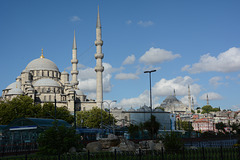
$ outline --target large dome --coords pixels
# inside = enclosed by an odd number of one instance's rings
[[[27,71],[34,70],[48,70],[55,71],[59,71],[58,68],[55,63],[48,59],[44,58],[40,58],[36,59],[32,61],[27,65],[26,69]]]
[[[44,79],[40,79],[36,81],[33,85],[35,87],[60,87],[59,83],[52,79],[46,78],[42,78]]]

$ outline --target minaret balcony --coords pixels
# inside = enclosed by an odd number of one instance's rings
[[[103,41],[101,40],[96,40],[95,42],[95,46],[100,45],[102,46],[103,45]]]
[[[72,69],[71,74],[77,74],[80,73],[76,70],[73,70]]]
[[[74,63],[78,63],[78,60],[76,59],[72,59],[71,61],[72,65]]]
[[[103,59],[104,57],[105,56],[101,53],[96,53],[95,55],[95,59]]]
[[[102,66],[96,66],[95,69],[96,72],[103,72],[104,71],[104,67]]]

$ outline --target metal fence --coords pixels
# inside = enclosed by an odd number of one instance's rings
[[[226,148],[227,147],[231,147],[229,148],[233,147],[233,145],[237,143],[237,139],[233,139],[229,140],[218,140],[210,141],[212,140],[208,141],[194,141],[186,142],[184,143],[185,147],[192,147],[190,146],[199,147],[214,147],[212,148],[220,147],[222,146]]]
[[[92,153],[88,152],[72,154],[68,154],[56,156],[50,156],[30,155],[26,154],[22,156],[2,157],[3,160],[9,159],[14,160],[69,160],[239,160],[240,158],[240,148],[226,148],[222,147],[218,148],[209,148],[201,147],[197,149],[188,149],[184,148],[176,153],[174,150],[166,151],[162,150],[160,151],[156,151],[142,150],[140,149],[134,152],[118,152],[116,149],[112,152],[104,152]]]

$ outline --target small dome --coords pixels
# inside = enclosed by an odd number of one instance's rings
[[[17,87],[18,88],[22,87],[21,86],[21,82],[17,81],[18,82],[14,82],[9,85],[8,85],[6,89],[12,89]]]
[[[127,111],[135,111],[132,107]]]
[[[153,112],[163,112],[163,110],[159,108],[156,109],[155,108]]]
[[[63,75],[65,75],[70,74],[68,72],[64,71],[60,73]]]
[[[7,94],[8,95],[21,95],[25,93],[19,88],[14,88],[10,90]]]
[[[60,84],[54,80],[52,79],[47,78],[43,78],[41,79],[36,81],[33,85],[35,87],[60,87]]]
[[[44,58],[40,58],[36,59],[30,62],[27,66],[25,70],[27,71],[34,70],[48,70],[55,71],[59,71],[58,68],[55,63],[48,59]]]
[[[79,95],[84,95],[84,93],[80,90],[76,90],[76,94]]]

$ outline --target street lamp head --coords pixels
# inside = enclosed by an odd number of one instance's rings
[[[156,72],[156,70],[151,70],[147,71],[144,71],[144,73],[149,73]]]

